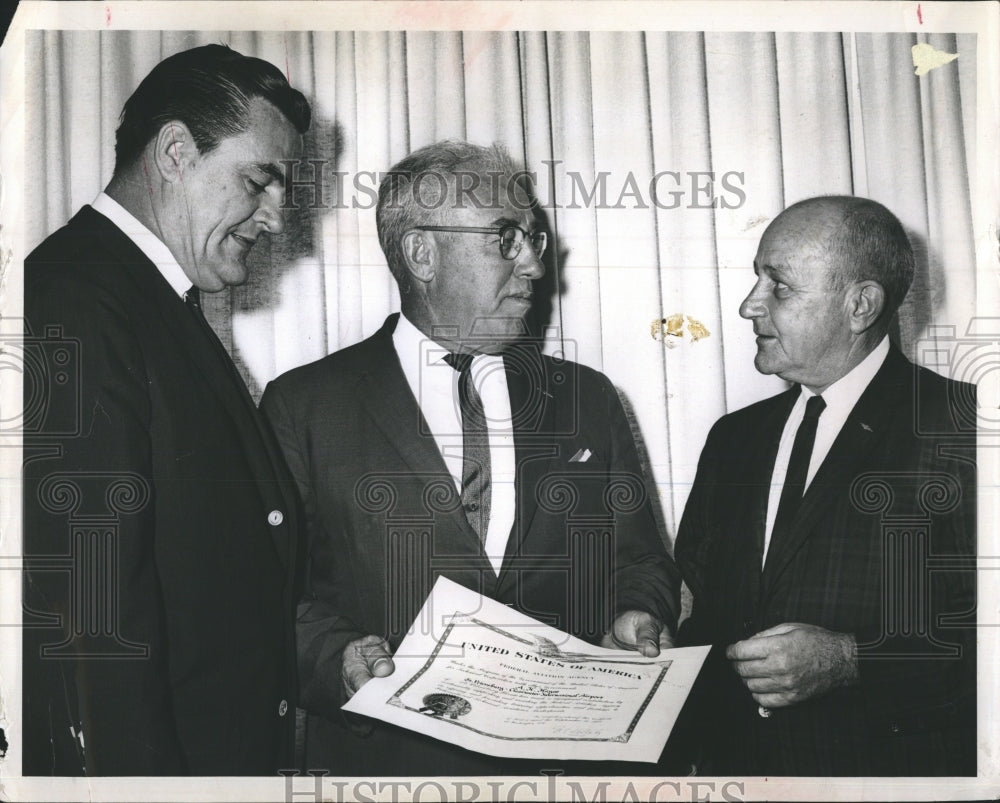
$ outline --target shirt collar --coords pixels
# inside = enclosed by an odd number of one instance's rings
[[[401,312],[395,329],[393,333],[393,340],[398,354],[405,355],[407,359],[413,359],[419,356],[419,365],[430,366],[444,364],[451,368],[445,359],[450,350],[422,332]],[[484,361],[502,360],[501,355],[476,354],[473,359],[473,364],[478,365]]]
[[[419,364],[434,365],[445,362],[444,357],[448,354],[448,350],[434,341],[418,329],[404,314],[400,313],[396,327],[393,333],[393,339],[397,352],[409,359],[420,358]]]
[[[192,287],[192,282],[164,243],[135,217],[116,201],[102,191],[91,205],[93,209],[106,217],[114,224],[148,257],[175,292],[182,297]]]
[[[889,353],[889,339],[887,334],[870,354],[848,373],[825,389],[821,395],[826,403],[826,409],[832,408],[850,412],[877,373]],[[814,394],[802,385],[801,390],[801,397],[806,400]]]

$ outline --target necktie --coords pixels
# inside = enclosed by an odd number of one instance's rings
[[[183,299],[186,305],[193,313],[199,324],[215,347],[225,355],[226,362],[231,362],[229,355],[215,331],[208,322],[203,309],[200,303],[200,292],[197,287],[193,286],[184,294]]]
[[[772,532],[768,554],[773,553],[775,544],[790,527],[803,497],[810,460],[815,440],[819,417],[827,405],[821,396],[811,396],[807,402],[804,417],[796,433],[786,475]]]
[[[471,368],[473,355],[450,353],[443,358],[459,373],[459,396],[463,435],[463,467],[461,491],[461,499],[468,521],[481,540],[485,542],[489,521],[491,500],[490,495],[491,467],[487,424],[482,400],[473,383]]]
[[[200,315],[204,315],[200,304],[200,291],[196,286],[192,286],[184,295],[184,300],[186,304]]]

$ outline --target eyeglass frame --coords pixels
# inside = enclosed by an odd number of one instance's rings
[[[419,230],[461,233],[476,233],[487,234],[492,233],[500,235],[499,247],[502,258],[513,261],[519,257],[526,240],[537,258],[541,259],[547,247],[547,232],[540,229],[533,232],[529,232],[513,222],[498,226],[490,227],[421,225],[412,227]],[[521,239],[517,241],[518,249],[512,256],[506,256],[503,252],[503,232],[509,229],[515,229],[522,233]],[[536,250],[531,238],[536,236],[540,236],[542,240],[541,248]]]

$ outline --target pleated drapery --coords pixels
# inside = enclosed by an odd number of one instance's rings
[[[315,116],[284,236],[254,249],[254,276],[246,286],[205,299],[204,307],[256,395],[273,376],[369,336],[399,301],[376,239],[374,197],[379,174],[412,150],[444,137],[503,143],[537,175],[537,193],[552,240],[536,318],[547,349],[603,370],[619,388],[636,425],[662,505],[664,536],[672,539],[707,431],[717,416],[783,389],[782,381],[754,372],[752,327],[736,311],[753,283],[752,260],[763,228],[782,208],[805,197],[830,193],[866,195],[884,203],[902,219],[918,251],[917,279],[900,315],[898,337],[908,355],[934,324],[964,329],[975,311],[976,278],[969,176],[975,174],[976,35],[884,33],[468,32],[29,32],[27,42],[26,245],[34,246],[104,188],[113,168],[114,131],[123,102],[146,73],[167,54],[217,41],[273,62],[312,100]],[[961,57],[921,77],[915,77],[910,48],[920,40]]]

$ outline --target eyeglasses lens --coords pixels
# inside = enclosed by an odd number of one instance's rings
[[[530,238],[531,245],[537,256],[540,258],[545,251],[547,243],[547,237],[546,232],[542,231],[531,233]]]
[[[515,259],[520,254],[526,236],[524,231],[519,226],[505,226],[500,233],[500,245],[501,255],[507,259]],[[539,231],[527,235],[531,246],[537,257],[541,257],[546,247],[547,239],[545,232]]]
[[[518,227],[510,226],[506,226],[500,232],[500,245],[501,255],[506,259],[515,259],[520,252],[523,240],[523,236],[521,231]]]

